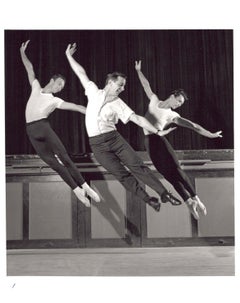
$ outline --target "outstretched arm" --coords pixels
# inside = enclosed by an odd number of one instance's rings
[[[173,119],[173,122],[178,125],[182,127],[188,128],[194,131],[203,136],[210,138],[215,138],[222,137],[222,131],[220,131],[213,133],[205,129],[201,126],[191,121],[181,117],[177,117]]]
[[[150,83],[149,82],[144,75],[141,70],[141,60],[139,61],[135,61],[135,68],[137,72],[139,79],[141,83],[148,98],[151,99],[152,95],[154,94],[150,86]]]
[[[78,77],[80,81],[84,88],[84,89],[86,88],[86,84],[90,81],[87,75],[85,70],[73,57],[73,55],[76,51],[76,43],[72,44],[69,44],[66,50],[66,55],[71,67],[75,73]]]
[[[69,102],[64,102],[66,101],[62,102],[59,108],[60,109],[65,110],[76,111],[81,113],[84,114],[86,113],[86,107],[82,106],[83,105],[79,105]]]
[[[176,128],[170,128],[166,130],[161,131],[154,127],[145,117],[134,114],[133,113],[130,117],[130,121],[131,121],[141,127],[147,130],[152,133],[159,135],[159,136],[163,136],[169,133],[175,129]]]
[[[35,74],[32,63],[30,61],[27,57],[25,52],[29,42],[31,41],[29,40],[25,41],[27,42],[22,43],[21,47],[20,48],[20,52],[22,61],[27,72],[30,85],[31,85],[35,78]]]

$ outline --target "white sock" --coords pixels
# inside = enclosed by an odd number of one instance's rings
[[[197,202],[196,200],[192,198],[188,198],[185,202],[188,207],[189,211],[190,211],[196,220],[200,219],[199,218],[199,215],[197,211]]]
[[[196,195],[192,198],[199,202],[200,200],[198,196]]]
[[[194,203],[193,198],[187,198],[189,199],[185,200],[185,203],[189,205],[192,205]]]
[[[81,185],[84,191],[85,190],[87,194],[87,195],[91,197],[95,202],[100,202],[101,199],[100,198],[98,194],[85,182],[86,183],[84,183]]]
[[[80,188],[81,187],[76,187],[73,191],[77,197],[86,207],[90,207],[90,203],[89,199],[84,195],[86,194],[84,189]]]
[[[201,213],[206,216],[207,215],[207,211],[205,206],[201,201],[197,195],[192,198],[196,201],[197,201],[198,207]]]

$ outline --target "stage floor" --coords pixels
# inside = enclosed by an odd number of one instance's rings
[[[235,271],[234,258],[234,246],[208,246],[206,247],[190,247],[144,248],[98,248],[76,249],[49,249],[7,250],[7,275],[10,276],[234,276]]]

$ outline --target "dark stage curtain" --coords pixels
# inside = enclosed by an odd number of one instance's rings
[[[6,154],[30,154],[35,153],[26,135],[24,114],[27,101],[30,94],[30,87],[25,70],[20,58],[19,49],[22,41],[31,40],[27,50],[27,54],[34,67],[36,75],[43,87],[54,73],[64,74],[67,80],[65,88],[58,96],[66,101],[87,105],[87,100],[80,82],[71,69],[65,56],[65,50],[68,43],[77,42],[78,50],[74,56],[78,62],[82,64],[88,75],[100,88],[104,87],[105,80],[107,73],[114,71],[121,71],[127,75],[127,84],[125,90],[120,96],[137,114],[144,115],[147,108],[148,100],[139,82],[134,66],[135,60],[142,59],[142,71],[148,79],[154,92],[163,100],[167,97],[172,90],[178,88],[184,88],[189,95],[189,99],[178,111],[182,116],[195,122],[212,131],[223,130],[223,139],[210,139],[200,136],[189,130],[179,128],[168,136],[175,149],[179,150],[202,149],[233,149],[233,30],[228,30],[5,30],[5,96]],[[89,145],[84,123],[84,116],[78,113],[57,110],[49,117],[52,125],[71,155],[91,152]],[[142,130],[131,122],[124,126],[120,121],[117,128],[136,150],[144,150]]]

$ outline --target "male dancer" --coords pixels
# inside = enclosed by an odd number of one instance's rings
[[[66,102],[52,95],[59,92],[64,88],[65,82],[65,78],[61,75],[54,75],[50,80],[48,84],[42,88],[39,82],[35,77],[35,73],[32,64],[27,57],[25,53],[27,47],[30,40],[29,40],[21,44],[20,52],[22,61],[27,72],[28,77],[32,90],[30,97],[27,103],[25,112],[26,122],[26,130],[30,140],[34,148],[42,160],[46,162],[52,169],[56,171],[71,188],[77,197],[85,206],[90,207],[90,202],[86,195],[89,196],[97,202],[101,202],[98,195],[86,182],[76,166],[72,161],[61,141],[51,127],[47,118],[56,108],[64,110],[79,111],[77,112],[85,113],[85,107],[72,103]]]
[[[190,211],[197,221],[199,217],[198,209],[204,215],[208,214],[206,208],[197,195],[195,190],[184,170],[181,169],[175,152],[166,137],[160,137],[155,135],[152,131],[144,130],[145,138],[145,146],[154,165],[159,172],[161,174],[171,183],[187,205]],[[148,110],[145,116],[154,126],[162,130],[170,124],[174,123],[178,126],[188,128],[208,138],[215,138],[222,137],[222,131],[220,131],[213,133],[205,129],[199,125],[191,121],[181,117],[178,113],[172,110],[182,106],[187,98],[188,100],[186,93],[181,89],[175,90],[165,101],[161,101],[152,90],[148,81],[141,70],[141,61],[136,61],[135,66],[138,76],[146,94],[150,101]]]
[[[90,81],[84,69],[72,56],[76,50],[75,42],[73,45],[69,44],[66,50],[66,55],[71,67],[78,77],[85,90],[88,100],[88,104],[86,110],[86,126],[91,148],[98,162],[117,178],[125,188],[133,193],[155,209],[156,211],[160,211],[160,204],[157,198],[149,196],[147,192],[141,187],[137,179],[139,179],[158,193],[163,202],[170,202],[175,204],[180,202],[173,195],[169,193],[158,179],[154,175],[149,168],[144,165],[143,161],[139,158],[134,150],[118,132],[115,125],[117,124],[119,119],[125,124],[131,121],[135,123],[139,126],[160,136],[168,133],[174,129],[162,131],[156,128],[143,117],[135,114],[118,96],[124,89],[126,82],[126,76],[121,73],[116,72],[108,75],[104,89],[99,89],[94,82]],[[129,169],[128,171],[125,166]]]

